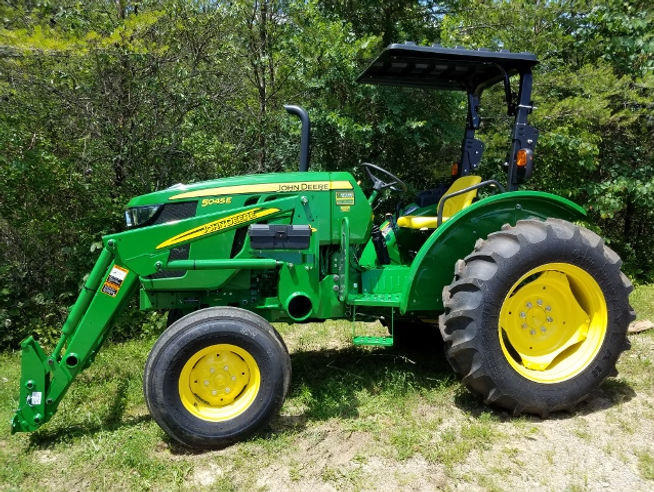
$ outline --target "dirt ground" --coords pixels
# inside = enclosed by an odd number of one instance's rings
[[[152,341],[134,341],[108,346],[70,392],[55,418],[36,433],[9,435],[8,428],[0,429],[0,490],[64,489],[69,490],[269,490],[273,491],[396,490],[512,490],[561,491],[607,490],[654,491],[654,330],[630,335],[632,349],[622,354],[618,364],[619,377],[609,379],[572,413],[555,414],[546,420],[530,416],[514,417],[486,406],[458,382],[441,354],[352,347],[350,323],[326,323],[279,327],[291,352],[293,379],[285,405],[268,430],[219,451],[195,452],[174,444],[149,416],[142,394],[142,368]],[[0,356],[0,418],[11,418],[20,369],[18,355]]]
[[[381,432],[353,430],[342,419],[334,418],[306,427],[281,449],[272,463],[265,463],[256,470],[252,485],[261,490],[331,491],[336,490],[522,490],[615,490],[654,491],[651,460],[654,452],[654,397],[651,385],[654,336],[631,336],[634,349],[624,354],[618,366],[626,375],[608,381],[572,414],[562,413],[545,420],[535,417],[513,418],[501,412],[493,412],[481,432],[468,434],[467,439],[477,441],[486,437],[486,442],[474,442],[462,448],[469,452],[461,460],[447,459],[442,462],[429,455],[429,446],[421,448],[428,456],[413,451],[407,459],[400,459],[390,438],[394,431],[392,426]],[[462,446],[462,434],[458,433],[448,444],[448,430],[465,428],[479,418],[479,411],[455,405],[443,407],[421,402],[409,410],[418,423],[417,433],[430,434],[435,447]],[[220,468],[211,458],[205,466],[196,468],[191,479],[200,487],[212,487],[220,476],[234,476],[238,469]],[[211,454],[226,457],[232,452],[228,449]],[[424,430],[420,429],[421,418],[429,422]],[[237,489],[246,482],[236,482]],[[293,417],[287,408],[286,417]],[[437,426],[428,424],[436,420]]]

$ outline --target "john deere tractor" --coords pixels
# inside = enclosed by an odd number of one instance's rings
[[[92,363],[120,309],[137,293],[143,310],[169,310],[169,325],[152,348],[144,372],[144,396],[153,419],[176,441],[195,448],[217,448],[243,438],[265,425],[279,410],[290,387],[291,363],[285,343],[270,323],[350,319],[362,314],[384,319],[390,336],[354,336],[353,344],[392,346],[395,325],[407,330],[429,322],[441,332],[448,361],[467,387],[487,403],[517,414],[524,412],[542,415],[572,408],[615,371],[615,362],[627,345],[626,330],[634,315],[628,300],[632,286],[621,270],[621,259],[594,233],[574,223],[585,218],[585,209],[560,196],[517,188],[531,176],[538,133],[530,124],[533,54],[416,46],[410,43],[389,45],[358,78],[363,83],[463,91],[468,95],[467,119],[458,168],[448,189],[434,188],[410,197],[406,183],[379,165],[363,163],[373,191],[366,195],[350,172],[309,172],[309,120],[304,109],[288,106],[304,121],[299,172],[240,176],[176,186],[131,199],[126,208],[126,230],[103,237],[102,251],[66,321],[56,349],[48,356],[31,336],[23,341],[19,407],[12,421],[12,431],[33,431],[51,419],[74,378]],[[514,116],[506,184],[476,176],[484,146],[474,135],[480,125],[479,106],[483,90],[497,83],[504,84],[508,114]],[[373,206],[383,189],[398,193],[406,204],[378,225],[373,221]]]

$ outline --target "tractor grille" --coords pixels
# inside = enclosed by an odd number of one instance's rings
[[[153,222],[152,225],[160,224],[190,218],[195,216],[197,206],[197,202],[192,202],[170,203],[164,204],[161,210]]]

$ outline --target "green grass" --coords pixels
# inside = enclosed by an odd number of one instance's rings
[[[643,477],[649,480],[654,480],[654,453],[651,451],[644,451],[639,454],[639,460],[638,465],[639,471]]]
[[[0,489],[68,488],[77,489],[196,489],[231,490],[322,486],[345,490],[380,488],[391,478],[399,488],[424,488],[420,472],[410,468],[417,462],[438,471],[435,483],[447,484],[451,479],[488,489],[503,488],[513,468],[529,463],[523,444],[542,439],[541,420],[531,417],[510,418],[506,413],[488,409],[455,379],[438,348],[409,354],[393,349],[351,347],[348,342],[352,325],[342,322],[290,326],[278,325],[292,352],[293,380],[287,402],[270,427],[249,440],[219,451],[197,453],[173,444],[147,413],[142,392],[142,370],[153,340],[142,340],[106,346],[98,355],[95,363],[76,380],[53,420],[34,433],[10,435],[8,425],[0,427]],[[653,332],[631,336],[633,348],[619,362],[620,378],[605,381],[599,400],[607,402],[602,414],[607,430],[631,438],[649,430],[654,417]],[[15,407],[20,368],[19,353],[0,354],[0,420],[8,422]],[[645,480],[654,480],[653,448],[621,449],[612,440],[611,455],[622,456]],[[599,429],[585,420],[585,407],[569,418],[570,438],[592,446]],[[640,318],[654,317],[654,286],[638,286],[631,300]],[[543,466],[553,468],[565,457],[554,447],[541,454]],[[638,410],[638,419],[624,413],[623,407],[639,395],[650,395]],[[474,473],[465,464],[476,459]]]
[[[644,319],[648,319],[654,322],[654,284],[648,285],[640,285],[636,287],[630,297],[630,301],[636,312],[637,318],[639,320]]]

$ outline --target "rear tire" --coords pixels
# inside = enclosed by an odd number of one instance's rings
[[[636,317],[627,300],[633,286],[620,270],[621,261],[617,254],[607,247],[599,236],[588,230],[558,219],[519,221],[515,227],[507,226],[477,243],[472,254],[457,262],[454,282],[443,290],[444,313],[439,323],[446,346],[447,359],[469,389],[484,398],[485,402],[507,409],[515,414],[526,412],[544,416],[554,411],[570,409],[585,398],[608,376],[617,375],[615,364],[621,352],[629,347],[626,337],[628,324]]]
[[[254,313],[234,307],[213,307],[199,310],[183,317],[171,325],[156,342],[152,349],[145,367],[144,382],[145,399],[150,413],[163,430],[178,442],[193,448],[219,448],[244,438],[266,425],[280,409],[289,388],[291,373],[291,365],[288,352],[279,335],[269,323]]]

